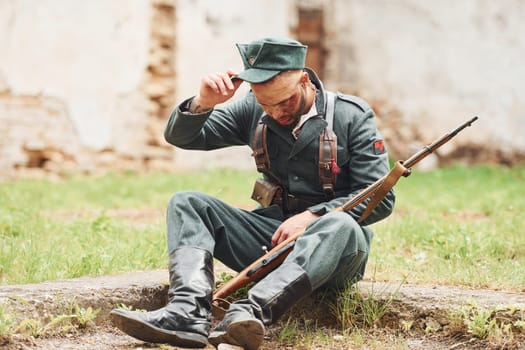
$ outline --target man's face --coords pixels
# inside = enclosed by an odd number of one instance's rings
[[[279,74],[276,78],[264,83],[251,85],[252,90],[258,102],[266,113],[280,125],[292,128],[296,125],[303,114],[306,102],[305,86],[307,79],[305,72],[299,71],[297,72],[287,72]]]

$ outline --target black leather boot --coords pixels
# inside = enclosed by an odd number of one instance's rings
[[[305,271],[298,265],[294,263],[285,263],[256,284],[248,293],[248,298],[231,304],[223,319],[211,333],[208,339],[214,346],[224,343],[241,346],[246,350],[254,350],[258,349],[263,340],[265,330],[264,326],[273,323],[298,301],[312,292],[311,283]]]
[[[110,313],[113,323],[121,330],[131,336],[146,342],[163,343],[181,347],[202,348],[207,345],[207,339],[211,323],[211,301],[214,282],[213,267],[213,256],[207,251],[193,247],[182,247],[173,251],[170,257],[170,286],[168,292],[168,304],[163,308],[149,312],[136,312],[119,309],[115,309]]]

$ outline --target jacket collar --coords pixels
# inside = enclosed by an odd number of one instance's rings
[[[323,84],[314,71],[309,68],[304,68],[304,69],[309,75],[310,79],[315,86],[316,86],[317,92],[315,100],[317,110],[319,114],[319,115],[323,116],[325,115],[326,107],[326,95],[325,90]]]

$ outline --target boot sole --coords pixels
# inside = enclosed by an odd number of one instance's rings
[[[204,348],[208,343],[207,338],[201,335],[189,332],[165,330],[154,326],[139,319],[126,315],[120,313],[119,310],[114,310],[109,314],[115,326],[125,333],[135,338],[146,342],[157,343],[163,343],[181,347],[192,348]]]
[[[264,327],[261,321],[255,320],[248,320],[244,321],[232,322],[227,328],[226,331],[213,331],[210,335],[208,339],[209,342],[216,347],[222,343],[243,347],[246,350],[257,350],[260,346],[264,337]]]

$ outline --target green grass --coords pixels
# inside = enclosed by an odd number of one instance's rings
[[[199,190],[218,197],[233,205],[249,208],[255,205],[250,196],[255,173],[229,170],[210,170],[197,173],[177,174],[110,174],[98,177],[73,176],[59,181],[25,179],[0,182],[0,284],[29,283],[62,278],[119,273],[125,271],[165,268],[167,264],[164,216],[165,207],[172,193],[190,189]],[[525,284],[525,235],[521,232],[525,225],[525,167],[505,168],[482,166],[470,168],[456,166],[429,172],[419,172],[416,168],[409,178],[402,178],[396,186],[397,201],[394,215],[373,226],[375,233],[368,271],[373,271],[373,278],[379,280],[401,281],[521,290]],[[117,213],[129,211],[153,213],[152,217],[136,220]]]
[[[374,229],[376,233],[370,262],[375,265],[375,278],[387,280],[406,278],[408,282],[420,282],[451,284],[474,287],[502,288],[521,290],[525,284],[525,237],[522,232],[525,225],[525,168],[465,167],[457,166],[427,173],[415,173],[406,179],[401,179],[396,188],[397,197],[396,210],[390,218],[375,225]]]
[[[14,181],[0,182],[0,284],[17,284],[83,276],[111,274],[127,271],[165,268],[167,263],[164,212],[172,193],[182,190],[198,189],[219,197],[234,204],[245,205],[249,202],[242,193],[248,192],[256,175],[225,170],[195,174],[161,174],[157,173],[145,175],[125,174],[111,174],[99,177],[72,177],[62,181],[34,180],[27,179]],[[146,220],[146,224],[110,214],[112,210],[125,210],[130,208],[137,212],[146,211],[155,213],[152,220]]]

